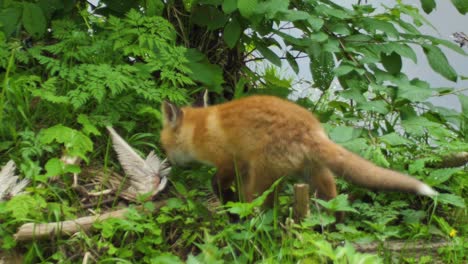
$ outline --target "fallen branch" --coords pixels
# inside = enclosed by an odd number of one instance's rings
[[[22,225],[14,236],[15,240],[20,241],[26,241],[34,239],[43,239],[53,237],[57,235],[65,235],[69,236],[80,231],[87,231],[91,229],[94,223],[111,218],[124,218],[129,209],[130,208],[124,208],[118,210],[92,216],[83,217],[72,220],[48,223],[29,223]],[[166,201],[155,201],[155,211],[157,211],[166,204]],[[136,208],[142,208],[140,206]]]
[[[419,240],[415,241],[390,241],[384,242],[383,247],[386,250],[399,252],[403,251],[410,252],[418,252],[422,250],[431,250],[437,252],[436,249],[450,245],[450,242],[446,241],[438,241],[430,242]],[[371,253],[369,252],[375,253],[380,245],[379,241],[367,244],[353,243],[353,245],[357,251],[367,253]]]
[[[463,166],[467,164],[468,162],[468,152],[461,152],[457,153],[453,153],[442,157],[440,161],[430,163],[428,166],[434,168],[450,168]]]

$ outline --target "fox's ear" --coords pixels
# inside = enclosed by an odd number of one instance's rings
[[[192,107],[197,107],[195,108],[202,107],[208,107],[209,105],[209,96],[208,91],[206,88],[203,93],[203,94],[198,93],[195,98],[195,102],[192,105]]]
[[[162,107],[163,119],[164,125],[168,125],[174,128],[179,125],[182,120],[183,116],[183,113],[181,109],[175,105],[167,101],[163,101]]]

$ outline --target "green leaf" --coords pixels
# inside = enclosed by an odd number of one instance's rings
[[[319,33],[315,33],[310,35],[310,39],[316,42],[323,42],[327,40],[328,39],[328,35],[322,32],[317,32]]]
[[[394,132],[393,133],[387,134],[383,136],[380,137],[380,140],[387,144],[391,146],[406,145],[411,143],[411,141],[405,138]]]
[[[397,89],[397,97],[406,99],[412,102],[422,102],[426,100],[433,95],[433,91],[431,88],[427,87],[422,87],[409,84],[405,84],[407,85],[400,85]]]
[[[360,136],[361,131],[352,127],[341,126],[334,128],[329,134],[330,138],[335,142],[340,143],[346,142],[358,137]]]
[[[457,80],[457,74],[456,72],[449,63],[444,53],[438,47],[430,45],[424,45],[423,48],[424,52],[426,55],[429,63],[432,69],[436,72],[440,74],[449,80],[456,82]]]
[[[237,9],[237,0],[224,0],[222,7],[224,13],[229,14],[233,12]]]
[[[299,67],[297,62],[293,55],[291,53],[287,52],[286,54],[286,58],[289,64],[295,73],[298,74],[299,72]]]
[[[395,75],[399,73],[401,73],[400,72],[402,68],[402,60],[400,55],[395,52],[393,52],[388,55],[384,53],[383,52],[381,56],[382,60],[382,63],[385,69],[391,74]]]
[[[23,10],[22,19],[23,25],[27,32],[31,34],[34,37],[38,38],[42,36],[45,32],[46,28],[46,19],[42,10],[37,4],[29,3],[25,2],[23,5]]]
[[[371,33],[376,33],[377,30],[393,38],[397,38],[399,37],[399,33],[392,23],[378,19],[372,18],[362,18],[362,21],[366,29],[367,28],[370,32]]]
[[[292,22],[300,20],[306,20],[310,18],[312,16],[307,12],[303,11],[291,10],[287,10],[286,15],[285,13],[284,19],[290,22]]]
[[[234,18],[225,26],[223,36],[224,40],[228,46],[230,48],[234,48],[236,44],[240,37],[241,33],[241,27],[239,23],[236,18]]]
[[[357,108],[361,110],[365,110],[367,111],[374,112],[382,114],[386,114],[389,112],[388,105],[385,101],[380,100],[378,101],[368,101],[360,103],[359,103]]]
[[[424,12],[428,14],[431,13],[436,6],[435,0],[421,0],[421,4],[424,11]]]
[[[354,66],[347,64],[342,64],[333,70],[336,76],[340,76],[345,75],[354,70],[355,68]]]
[[[221,28],[225,25],[229,18],[215,6],[204,5],[202,6],[197,6],[193,12],[192,19],[195,24],[202,26],[206,26],[210,30]]]
[[[341,194],[331,200],[327,201],[322,200],[313,198],[312,199],[321,205],[325,208],[332,211],[333,212],[341,211],[345,212],[349,212],[358,213],[355,209],[350,206],[348,198],[348,195],[344,194]]]
[[[240,13],[243,17],[250,18],[255,12],[257,8],[258,4],[258,0],[238,0],[237,5]]]
[[[256,43],[256,46],[259,52],[268,60],[275,65],[279,67],[281,67],[281,60],[277,54],[272,51],[272,50],[260,43]]]
[[[83,114],[80,114],[78,117],[77,121],[83,126],[83,132],[87,135],[94,135],[98,136],[101,135],[101,134],[94,124],[92,124],[87,115]]]
[[[461,14],[466,14],[468,11],[468,1],[464,0],[452,0],[452,2],[457,9]]]
[[[17,29],[20,17],[21,17],[21,9],[19,8],[7,8],[0,11],[0,26],[7,37],[8,37]]]
[[[71,156],[77,156],[87,161],[88,160],[85,154],[93,150],[93,143],[90,138],[85,135],[81,132],[59,124],[55,126],[45,129],[41,130],[39,137],[39,140],[44,144],[50,144],[55,141],[64,145],[67,151],[67,154]]]
[[[19,194],[21,195],[14,196],[11,200],[7,202],[6,209],[11,212],[13,219],[24,221],[25,220],[31,220],[26,218],[32,218],[37,219],[41,216],[42,212],[41,208],[45,208],[47,205],[46,201],[42,197],[38,196],[32,196],[28,194]]]
[[[440,202],[446,204],[450,204],[461,208],[465,208],[466,207],[465,202],[463,198],[459,196],[451,194],[447,194],[443,193],[444,194],[440,194],[434,198],[436,199]]]
[[[410,59],[415,63],[417,63],[417,58],[416,54],[412,48],[406,44],[401,43],[397,43],[393,42],[388,44],[389,49],[399,54],[400,55]]]
[[[307,20],[307,21],[311,27],[314,31],[319,31],[321,29],[324,24],[324,20],[318,17],[314,16],[311,15]]]
[[[224,81],[222,73],[222,69],[218,65],[212,64],[207,61],[203,61],[201,62],[192,62],[188,65],[191,71],[190,77],[194,80],[199,81],[208,86],[209,90],[214,92],[219,93],[223,90],[221,86]]]
[[[150,16],[162,16],[163,10],[164,12],[164,6],[165,8],[163,1],[159,0],[148,0],[144,2],[147,4],[146,5],[146,9],[145,10],[147,15]]]
[[[437,186],[440,184],[445,182],[451,178],[456,172],[460,171],[460,169],[456,168],[450,168],[446,169],[441,169],[435,170],[431,172],[429,177],[425,178],[425,182],[431,186]]]

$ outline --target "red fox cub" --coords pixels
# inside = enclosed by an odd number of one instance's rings
[[[182,165],[192,161],[196,161],[217,167],[217,172],[212,182],[214,191],[225,202],[235,197],[230,188],[239,174],[241,185],[238,189],[248,203],[269,188],[279,177],[290,175],[306,175],[319,198],[328,200],[336,196],[337,192],[333,175],[342,176],[351,182],[364,187],[375,189],[404,191],[429,196],[437,195],[437,192],[427,185],[414,178],[394,171],[379,167],[336,144],[329,139],[317,119],[307,110],[291,102],[271,96],[253,96],[205,108],[178,107],[168,102],[163,102],[163,129],[161,133],[161,141],[170,161]]]

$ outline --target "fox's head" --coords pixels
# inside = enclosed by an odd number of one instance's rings
[[[192,137],[188,136],[191,134],[190,128],[184,122],[184,111],[180,108],[170,102],[164,101],[162,105],[163,121],[163,128],[160,134],[160,138],[162,145],[166,152],[168,159],[173,163],[180,165],[185,165],[193,161],[193,158],[191,152]]]

